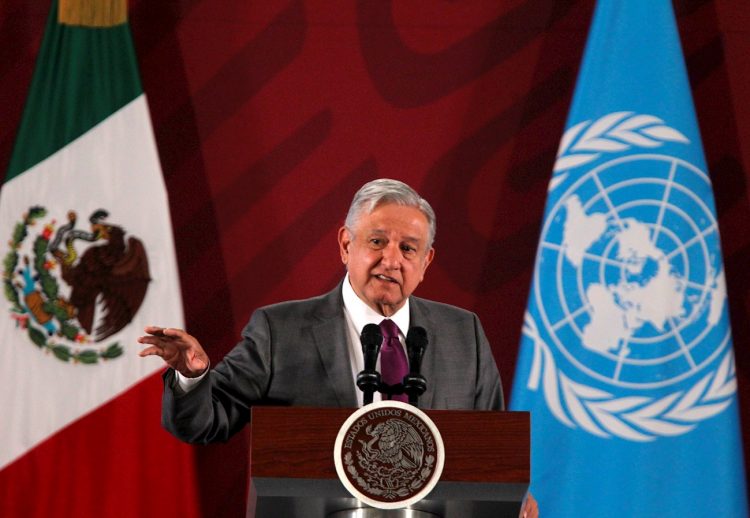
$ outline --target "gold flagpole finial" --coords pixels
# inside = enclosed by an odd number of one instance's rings
[[[59,0],[58,18],[60,24],[89,27],[110,27],[122,24],[127,21],[127,0]]]

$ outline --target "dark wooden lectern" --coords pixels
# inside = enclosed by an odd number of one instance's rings
[[[334,445],[338,431],[354,409],[286,407],[254,407],[252,411],[252,427],[248,518],[322,518],[337,511],[362,507],[346,490],[337,477],[333,457]],[[440,481],[425,499],[411,507],[445,518],[482,518],[517,517],[530,480],[530,458],[529,413],[522,412],[447,411],[425,411],[438,427],[445,445],[445,465]]]

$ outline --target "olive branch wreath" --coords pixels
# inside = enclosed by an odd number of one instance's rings
[[[567,178],[567,171],[595,160],[605,153],[626,151],[633,146],[649,148],[656,148],[667,142],[690,143],[689,139],[679,131],[666,125],[662,119],[651,115],[636,114],[628,111],[610,113],[594,121],[587,120],[579,123],[566,130],[560,142],[553,170],[553,177],[549,188],[550,192]]]
[[[59,284],[44,266],[48,249],[48,240],[40,235],[35,240],[33,244],[34,259],[33,263],[34,271],[46,299],[42,308],[60,323],[60,334],[70,340],[74,340],[80,331],[74,319],[70,318],[65,310],[53,302],[58,298]],[[33,225],[48,213],[44,207],[33,206],[23,216],[22,220],[16,223],[13,233],[9,242],[10,248],[3,261],[3,284],[5,297],[12,305],[11,311],[17,315],[29,313],[21,302],[18,290],[13,281],[19,262],[18,251],[28,235],[28,227]],[[123,349],[117,341],[101,349],[87,348],[72,348],[64,344],[56,342],[34,324],[30,317],[26,324],[29,339],[38,347],[49,351],[60,361],[88,364],[95,364],[101,361],[117,358],[123,354]]]
[[[356,481],[360,487],[369,493],[387,499],[392,500],[398,497],[404,497],[408,495],[410,490],[414,491],[422,487],[434,471],[435,457],[431,455],[426,456],[424,460],[424,468],[422,468],[416,478],[410,482],[408,487],[389,488],[383,489],[382,485],[374,486],[369,483],[372,482],[371,477],[366,474],[364,476],[367,480],[358,472],[351,452],[347,452],[344,456],[344,462],[346,469]]]
[[[574,382],[557,369],[552,352],[540,335],[532,316],[526,312],[523,333],[533,341],[534,353],[527,388],[536,391],[541,382],[549,409],[557,419],[570,428],[580,427],[594,435],[605,438],[613,436],[634,441],[644,442],[653,440],[658,436],[676,436],[689,432],[700,422],[725,410],[729,405],[736,390],[736,379],[734,359],[731,349],[724,355],[717,370],[706,375],[686,391],[677,391],[657,399],[641,396],[616,398],[612,393]]]
[[[640,396],[616,397],[608,392],[575,382],[557,369],[553,355],[548,345],[541,337],[533,317],[527,311],[522,332],[533,341],[534,353],[526,388],[536,391],[541,383],[545,399],[552,414],[565,425],[571,428],[581,428],[594,435],[604,438],[617,437],[633,441],[646,442],[661,436],[678,436],[691,431],[700,422],[721,413],[731,404],[736,390],[736,376],[734,358],[731,348],[724,354],[717,370],[706,375],[687,390],[674,392],[659,398]],[[665,125],[663,120],[650,115],[641,115],[630,112],[614,112],[593,121],[584,121],[569,128],[561,140],[550,188],[550,192],[565,181],[569,170],[596,160],[604,153],[625,151],[634,146],[655,148],[669,141],[688,144],[689,140],[680,132]]]

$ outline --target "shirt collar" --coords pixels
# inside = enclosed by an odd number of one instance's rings
[[[360,334],[365,325],[372,323],[378,325],[385,317],[374,310],[358,297],[351,286],[348,273],[347,274],[342,285],[342,294],[344,306],[350,317],[358,333]],[[410,321],[409,301],[408,297],[405,303],[395,314],[388,318],[394,321],[399,328],[402,335],[406,335]]]

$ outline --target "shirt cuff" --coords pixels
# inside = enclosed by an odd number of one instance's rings
[[[182,392],[182,393],[186,393],[192,390],[208,373],[209,369],[207,368],[200,376],[193,378],[189,378],[182,375],[179,371],[175,371],[177,386]]]

